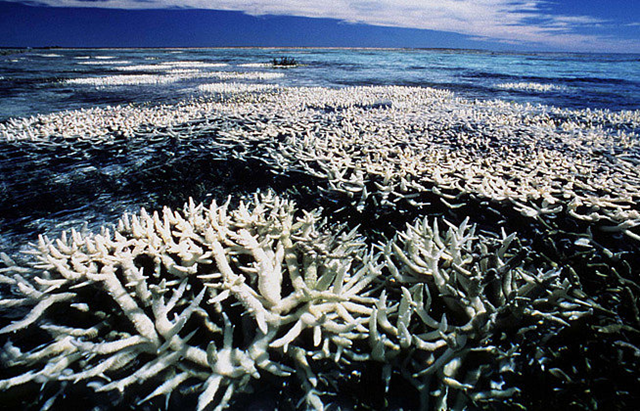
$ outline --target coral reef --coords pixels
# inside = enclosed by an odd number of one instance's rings
[[[510,247],[517,240],[516,234],[477,233],[477,226],[468,223],[468,217],[458,227],[444,221],[448,228],[441,229],[437,219],[424,218],[417,221],[385,246],[384,253],[390,275],[399,286],[388,289],[389,294],[381,297],[374,315],[380,328],[390,331],[390,340],[378,339],[373,349],[387,361],[395,356],[382,342],[391,342],[393,349],[405,351],[400,369],[428,400],[427,392],[431,392],[437,409],[462,408],[469,400],[477,405],[485,403],[518,404],[518,388],[509,381],[516,372],[516,359],[522,354],[516,337],[506,344],[497,342],[506,333],[524,333],[531,330],[550,330],[555,325],[563,327],[580,318],[591,314],[595,305],[557,269],[547,267],[543,264],[531,265],[521,247]],[[540,343],[539,352],[543,361],[547,347]]]
[[[269,84],[253,84],[231,83],[212,83],[208,84],[204,84],[197,87],[201,91],[212,93],[243,93],[261,91],[267,91],[276,90],[277,86]]]
[[[195,61],[173,61],[156,64],[140,64],[124,66],[116,66],[115,69],[122,71],[168,71],[178,69],[191,69],[214,68],[227,67],[228,63],[218,63]]]
[[[93,78],[83,78],[69,79],[64,82],[68,84],[81,85],[106,86],[138,85],[145,84],[166,84],[181,80],[180,76],[142,75],[140,75],[122,75],[108,76]]]
[[[546,328],[548,321],[563,326],[591,312],[594,306],[560,276],[558,270],[532,270],[508,250],[516,235],[479,235],[468,221],[440,230],[438,221],[419,220],[386,244],[379,244],[377,254],[356,231],[326,226],[317,210],[299,213],[292,203],[271,193],[256,195],[252,204],[240,203],[236,210],[213,202],[209,208],[191,202],[182,210],[122,217],[115,232],[83,236],[75,231],[54,241],[42,236],[34,253],[37,263],[22,268],[7,259],[0,281],[13,287],[16,297],[3,300],[2,308],[26,307],[28,313],[0,329],[4,338],[2,391],[28,384],[57,387],[53,396],[41,400],[50,405],[72,384],[101,393],[119,391],[119,401],[139,404],[175,393],[198,393],[198,409],[227,407],[234,394],[251,390],[250,380],[269,374],[279,378],[298,377],[306,391],[302,399],[310,408],[324,409],[326,393],[338,383],[327,362],[341,374],[351,372],[357,363],[381,361],[386,389],[394,372],[413,384],[421,394],[424,407],[434,398],[442,407],[499,400],[512,396],[518,389],[505,383],[503,374],[513,372],[517,346],[505,350],[492,344],[497,334],[510,327]],[[29,341],[36,333],[41,340],[36,347]],[[429,394],[437,384],[438,394]],[[465,360],[476,365],[463,367]]]
[[[350,197],[356,210],[363,210],[368,203],[375,212],[405,207],[417,207],[433,199],[454,209],[472,198],[495,205],[507,204],[526,216],[552,225],[566,218],[584,226],[581,230],[585,243],[600,242],[601,233],[620,233],[638,242],[639,233],[638,134],[640,115],[637,111],[622,112],[562,110],[543,106],[525,106],[498,101],[474,102],[458,99],[449,91],[403,87],[365,87],[334,90],[315,88],[280,89],[274,95],[266,85],[228,86],[218,91],[229,94],[242,89],[252,92],[232,100],[195,102],[151,108],[109,108],[42,116],[0,125],[0,131],[6,139],[37,138],[53,135],[107,137],[116,131],[127,136],[156,136],[158,127],[168,127],[162,132],[172,137],[189,139],[203,135],[217,135],[211,146],[224,157],[230,153],[241,159],[258,159],[278,173],[301,172],[326,181],[321,190]],[[243,73],[219,72],[206,74],[231,78],[264,79],[281,73]],[[600,233],[587,231],[586,227],[596,227]]]
[[[75,165],[89,160],[94,174],[125,177],[127,167],[179,172],[163,200],[190,194],[181,179],[190,176],[202,185],[192,191],[217,198],[268,186],[277,189],[242,204],[187,205],[181,210],[122,217],[117,230],[93,234],[71,232],[54,241],[43,237],[33,253],[37,263],[14,262],[8,255],[0,268],[2,365],[0,372],[3,399],[29,392],[40,398],[38,405],[58,404],[71,396],[106,395],[122,404],[170,408],[175,397],[201,408],[233,405],[262,384],[290,399],[282,408],[392,407],[386,400],[408,397],[406,408],[539,408],[542,404],[585,408],[630,406],[637,397],[640,336],[637,275],[640,264],[640,194],[638,137],[640,121],[639,111],[571,110],[493,101],[464,101],[449,91],[408,87],[288,88],[259,84],[215,83],[208,98],[173,105],[99,108],[10,120],[0,125],[9,158],[37,157],[38,164],[67,152],[68,169],[54,183],[73,185],[90,174],[76,172]],[[260,74],[225,72],[228,79],[261,80]],[[252,179],[239,188],[224,179],[240,175]],[[112,154],[119,164],[115,165],[97,161]],[[373,387],[383,398],[368,398]]]
[[[242,204],[234,211],[214,203],[208,208],[190,203],[181,214],[167,209],[160,213],[123,217],[113,235],[108,230],[87,237],[75,232],[54,241],[41,237],[35,253],[38,262],[30,268],[11,267],[0,277],[3,283],[13,285],[18,296],[3,300],[2,307],[27,307],[30,313],[0,329],[0,334],[9,337],[4,344],[2,391],[28,383],[60,385],[62,394],[67,384],[82,384],[98,392],[123,391],[127,400],[141,403],[158,396],[169,396],[178,387],[199,391],[198,410],[215,401],[217,409],[225,406],[234,392],[248,389],[247,381],[265,372],[284,377],[297,371],[309,388],[305,401],[319,409],[322,405],[314,390],[317,380],[308,364],[307,356],[318,358],[338,357],[351,343],[342,334],[352,329],[363,329],[374,302],[369,285],[380,270],[354,231],[326,233],[315,212],[295,217],[294,205],[270,194],[258,198],[253,206]],[[304,330],[313,329],[313,345],[308,350],[296,340]],[[30,346],[30,335],[36,331],[47,335],[37,347]],[[133,385],[148,388],[131,394]]]
[[[269,80],[281,78],[285,75],[281,73],[261,72],[229,72],[225,71],[213,72],[205,72],[195,68],[178,68],[171,69],[167,67],[165,74],[124,74],[109,76],[74,78],[65,80],[64,84],[81,85],[89,85],[98,87],[155,84],[165,84],[190,79],[215,78],[224,80],[235,79],[258,80]]]
[[[503,83],[497,84],[497,88],[508,90],[515,90],[530,91],[541,92],[560,91],[564,91],[568,89],[564,86],[550,84],[530,82],[521,82],[517,83]]]

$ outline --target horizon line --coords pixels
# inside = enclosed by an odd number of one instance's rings
[[[436,51],[466,51],[496,54],[547,54],[600,55],[640,55],[640,53],[634,52],[608,52],[586,51],[547,51],[541,50],[537,51],[499,50],[494,50],[478,48],[452,47],[377,47],[367,46],[363,47],[357,46],[253,46],[76,46],[72,47],[62,46],[4,46],[0,45],[0,50],[108,50],[129,50],[144,49],[167,50],[179,50],[183,49],[198,50],[249,49],[256,49],[275,50],[279,49],[302,50],[362,50],[391,51],[406,50],[427,51],[431,50]]]

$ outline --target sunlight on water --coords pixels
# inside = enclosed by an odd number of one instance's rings
[[[282,86],[309,86],[340,87],[356,85],[402,85],[443,88],[455,91],[462,97],[485,99],[499,98],[511,101],[539,103],[570,108],[634,109],[640,107],[640,55],[589,55],[556,53],[524,54],[445,50],[365,50],[309,49],[191,49],[177,50],[147,49],[108,50],[108,56],[103,50],[56,50],[55,57],[46,57],[54,53],[25,53],[0,57],[0,92],[4,96],[0,101],[0,120],[74,108],[90,107],[99,104],[120,104],[171,101],[197,95],[197,86],[207,83],[207,72],[229,72],[229,81],[247,71],[245,80],[251,81],[253,75],[263,80],[267,75],[251,74],[271,67],[273,58],[291,56],[301,63],[299,67],[275,70],[269,76]],[[166,87],[166,81],[144,80],[150,86],[130,93],[118,89],[105,93],[85,88],[71,88],[69,82],[92,83],[91,78],[108,78],[122,72],[129,74],[155,75],[171,69],[199,70],[204,73],[200,79],[193,75],[186,81]],[[543,88],[522,84],[545,84]],[[519,84],[519,87],[506,87],[505,84]]]

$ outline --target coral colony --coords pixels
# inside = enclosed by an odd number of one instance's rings
[[[258,380],[276,387],[299,386],[290,407],[321,410],[349,400],[352,377],[371,373],[391,402],[399,391],[422,409],[506,406],[527,408],[535,399],[524,379],[542,375],[557,394],[569,386],[586,402],[595,372],[589,361],[597,347],[589,342],[563,336],[589,332],[609,339],[610,358],[637,358],[637,280],[640,239],[640,185],[638,135],[640,112],[580,111],[493,101],[466,101],[447,91],[410,87],[290,88],[232,83],[202,85],[199,92],[212,97],[171,106],[95,108],[12,120],[0,125],[2,139],[44,141],[52,136],[103,142],[118,137],[187,139],[211,135],[211,150],[222,159],[253,160],[279,176],[302,175],[314,182],[313,200],[324,208],[298,207],[293,199],[304,190],[303,183],[283,193],[266,190],[224,202],[213,202],[123,216],[114,228],[95,233],[72,231],[54,239],[41,236],[24,262],[3,255],[0,283],[9,292],[0,305],[6,313],[0,331],[2,369],[0,387],[4,393],[36,392],[40,406],[47,409],[71,394],[105,396],[118,405],[168,407],[176,398],[193,399],[197,409],[223,409],[258,389]],[[605,277],[613,300],[593,283]],[[230,99],[216,99],[216,94],[230,94]],[[369,220],[375,229],[357,223]]]
[[[159,66],[166,74],[138,74],[80,78],[69,79],[64,81],[65,84],[80,85],[88,85],[98,87],[118,86],[129,85],[164,84],[171,83],[187,79],[210,78],[216,78],[224,80],[233,79],[256,80],[270,80],[280,78],[284,76],[282,73],[260,72],[204,72],[194,69],[190,69],[170,68],[173,66]],[[124,69],[130,69],[127,67],[121,67]],[[149,72],[154,70],[145,69]],[[136,66],[130,66],[136,68]]]
[[[541,92],[560,91],[567,91],[567,87],[559,85],[539,83],[529,82],[522,82],[518,83],[505,83],[497,84],[497,87],[502,89],[509,90],[520,90]]]

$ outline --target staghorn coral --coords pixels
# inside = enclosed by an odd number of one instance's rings
[[[253,205],[240,204],[236,210],[214,203],[208,208],[190,203],[181,214],[166,208],[160,213],[123,217],[113,235],[108,230],[88,237],[74,232],[55,241],[42,237],[33,253],[39,262],[29,268],[11,267],[1,276],[2,283],[14,285],[16,298],[3,300],[3,307],[25,307],[26,315],[0,329],[5,338],[1,391],[26,384],[59,386],[58,394],[42,400],[49,404],[70,385],[82,385],[99,393],[118,391],[126,402],[141,404],[161,395],[168,398],[175,390],[199,392],[198,410],[214,404],[218,410],[225,407],[234,393],[249,390],[248,380],[268,373],[283,378],[297,371],[308,391],[305,398],[310,407],[322,408],[317,381],[306,357],[337,358],[351,345],[341,334],[353,329],[363,330],[374,302],[369,286],[379,269],[355,232],[327,232],[316,211],[297,217],[294,205],[271,194],[257,195]],[[47,335],[39,346],[29,347],[28,336],[36,331]],[[307,329],[312,329],[312,342],[297,337]]]
[[[410,87],[355,87],[338,90],[319,88],[279,88],[270,91],[265,85],[247,85],[243,87],[215,86],[216,90],[229,96],[221,101],[195,101],[150,108],[119,107],[60,113],[26,119],[11,119],[0,125],[0,135],[8,141],[82,135],[99,141],[119,134],[154,139],[162,135],[180,140],[211,136],[210,149],[222,158],[234,157],[243,161],[258,160],[277,174],[303,173],[321,181],[319,188],[330,196],[347,196],[357,211],[367,210],[378,215],[422,206],[436,202],[454,210],[470,202],[484,202],[491,207],[508,207],[533,221],[559,228],[558,221],[578,226],[583,243],[607,243],[619,235],[630,237],[636,250],[640,234],[639,185],[638,174],[640,111],[566,110],[545,106],[520,105],[501,101],[470,101],[458,98],[450,91]],[[250,80],[258,80],[282,73],[235,72],[213,72],[206,75],[227,79],[240,77]],[[243,88],[252,93],[235,93]]]
[[[639,111],[571,110],[488,101],[465,101],[446,91],[403,87],[364,87],[341,90],[279,88],[275,95],[248,84],[252,93],[235,93],[228,87],[225,101],[193,101],[173,106],[108,108],[62,113],[0,123],[5,140],[38,139],[43,147],[60,146],[60,138],[46,140],[52,135],[71,136],[60,149],[81,157],[89,146],[119,150],[125,139],[113,139],[120,134],[138,138],[143,147],[173,142],[188,150],[188,161],[212,159],[254,166],[256,162],[319,204],[337,212],[331,218],[368,223],[361,231],[382,242],[379,256],[364,254],[381,274],[353,295],[365,295],[348,305],[324,301],[302,306],[271,316],[278,293],[260,281],[257,270],[270,269],[259,253],[248,252],[256,246],[236,228],[228,243],[220,242],[236,278],[246,278],[265,310],[248,311],[251,300],[241,300],[224,285],[223,277],[201,277],[218,263],[209,255],[181,292],[193,299],[207,285],[200,307],[206,307],[212,296],[218,331],[211,334],[219,351],[242,354],[261,328],[279,330],[264,342],[269,360],[282,367],[275,380],[299,377],[309,394],[304,405],[320,407],[333,397],[321,394],[343,390],[344,376],[364,369],[372,363],[382,364],[385,383],[393,391],[395,378],[410,382],[429,404],[454,407],[465,402],[490,407],[497,401],[521,408],[538,408],[551,394],[557,403],[584,407],[633,405],[638,383],[638,259],[639,211],[638,149]],[[144,273],[160,271],[153,284],[166,277],[167,300],[181,284],[164,266],[180,270],[182,260],[176,247],[169,258],[132,260]],[[444,220],[419,220],[389,243],[378,235],[393,237],[399,225],[419,215],[443,215],[459,224],[467,214],[486,226],[517,231],[522,243],[510,235],[480,231],[470,224],[446,228]],[[312,246],[329,240],[323,236],[304,242],[294,241],[300,267],[305,267],[311,255],[318,255],[318,266],[300,276],[320,279],[315,271],[326,256]],[[248,390],[255,374],[223,377],[218,370],[218,393],[212,402],[223,405],[223,390]],[[144,398],[173,373],[175,367],[159,373],[141,387],[125,386],[124,393]],[[212,373],[210,364],[198,378],[176,379],[179,390],[190,387],[200,395]],[[4,280],[24,290],[44,291],[14,266]],[[5,359],[35,349],[9,333]],[[344,306],[356,325],[340,328],[331,323],[319,327],[306,312],[317,318],[344,319]],[[45,363],[10,366],[1,378],[17,378],[27,368],[38,374]],[[286,258],[282,270],[281,300],[293,294]],[[197,309],[179,334],[181,339],[200,327]],[[205,351],[211,338],[198,332],[187,342]],[[351,265],[345,276],[358,271],[366,258],[357,257],[334,263]],[[47,300],[46,317],[68,302]],[[4,306],[40,304],[34,300],[5,300]],[[131,322],[126,316],[123,321],[105,323],[112,332]],[[15,334],[20,336],[39,326],[43,317]],[[255,365],[262,381],[274,374]],[[230,343],[225,347],[224,330],[232,329]],[[115,319],[116,310],[101,309]],[[278,243],[270,243],[275,257]],[[616,391],[615,401],[606,393]]]
[[[521,82],[517,83],[500,83],[495,86],[500,89],[511,90],[515,90],[534,91],[539,92],[560,91],[564,91],[568,88],[565,86],[550,84],[531,82]]]
[[[607,243],[620,234],[637,242],[640,237],[639,183],[638,174],[640,111],[572,110],[494,101],[470,101],[459,98],[449,91],[414,87],[352,87],[339,90],[320,88],[277,88],[271,91],[266,85],[250,84],[242,86],[214,86],[220,101],[192,101],[170,106],[147,108],[119,107],[68,112],[24,119],[12,119],[0,125],[0,133],[5,140],[42,139],[52,136],[80,136],[106,140],[117,134],[154,139],[161,135],[187,141],[211,135],[211,150],[223,158],[233,156],[242,161],[258,160],[278,174],[303,173],[321,181],[320,189],[329,196],[347,196],[358,212],[367,211],[381,215],[436,202],[454,210],[470,202],[485,202],[491,207],[509,207],[531,220],[556,227],[559,221],[578,226],[585,243]],[[260,80],[280,73],[245,72],[212,72],[205,76],[226,79]],[[244,89],[252,93],[236,93]]]
[[[458,226],[426,217],[418,219],[383,247],[387,268],[392,279],[377,303],[372,318],[370,335],[376,359],[398,363],[397,368],[424,395],[423,406],[441,409],[460,408],[472,401],[476,406],[493,402],[517,404],[519,388],[509,383],[509,375],[516,373],[516,359],[521,355],[517,337],[507,344],[500,343],[505,332],[523,333],[535,329],[547,334],[550,328],[558,331],[578,319],[592,314],[595,304],[587,298],[556,269],[529,266],[524,257],[526,248],[512,246],[518,240],[515,234],[478,233],[478,228],[466,219]]]
[[[477,226],[464,222],[441,231],[437,220],[420,219],[374,253],[356,230],[330,229],[317,211],[298,213],[293,203],[270,192],[230,210],[229,203],[206,207],[191,202],[182,210],[122,217],[114,234],[107,230],[95,235],[66,234],[54,241],[42,236],[34,253],[38,263],[22,268],[9,261],[0,274],[1,282],[15,287],[16,298],[3,300],[2,307],[26,307],[25,315],[0,329],[5,341],[0,387],[3,391],[28,384],[57,387],[43,402],[50,405],[71,386],[82,386],[97,393],[120,392],[119,401],[140,405],[164,396],[167,406],[171,393],[198,393],[198,409],[227,407],[234,395],[252,390],[250,381],[270,375],[279,380],[297,376],[305,391],[301,401],[307,408],[324,409],[326,392],[340,391],[340,377],[359,370],[358,364],[382,363],[384,388],[388,391],[393,374],[414,385],[425,407],[434,399],[439,407],[488,402],[516,396],[518,389],[506,383],[505,374],[514,372],[518,346],[504,348],[494,341],[508,328],[547,328],[551,322],[563,327],[591,312],[594,306],[554,270],[534,269],[511,251],[516,235],[477,234]],[[30,346],[28,336],[38,332],[46,336],[38,346]]]
[[[203,84],[198,86],[198,90],[205,92],[212,93],[246,93],[264,91],[272,91],[277,90],[278,87],[276,85],[268,84],[254,84],[232,83],[211,83],[209,84]]]

